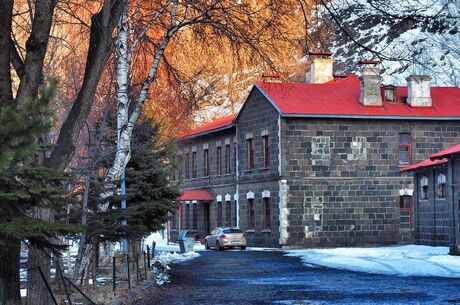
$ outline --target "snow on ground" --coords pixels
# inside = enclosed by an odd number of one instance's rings
[[[300,257],[305,265],[318,265],[326,267],[369,273],[408,276],[430,276],[441,277],[460,278],[460,256],[452,256],[448,255],[449,247],[435,247],[416,245],[408,245],[404,246],[367,248],[343,248],[321,249],[287,250],[286,256],[291,256]]]
[[[170,242],[167,241],[166,236],[162,234],[163,233],[159,231],[153,233],[147,237],[145,238],[144,243],[147,245],[151,246],[154,241],[155,243],[155,251],[164,252],[180,252],[180,249],[179,244]],[[199,242],[195,242],[193,250],[196,251],[204,250],[206,248]]]

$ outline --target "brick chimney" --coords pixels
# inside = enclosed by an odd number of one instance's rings
[[[410,105],[414,107],[432,107],[432,102],[430,86],[431,77],[426,75],[412,75],[406,78],[408,91],[407,102]]]
[[[360,101],[363,105],[368,106],[382,106],[382,101],[380,83],[380,69],[379,67],[380,61],[368,60],[359,60],[360,70]]]
[[[311,62],[310,71],[306,75],[306,83],[319,84],[324,83],[330,81],[334,79],[333,74],[333,65],[332,52],[309,52],[309,58]]]

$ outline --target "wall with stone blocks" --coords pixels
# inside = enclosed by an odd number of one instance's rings
[[[387,244],[395,243],[407,236],[407,232],[400,231],[399,191],[403,189],[413,189],[412,173],[401,174],[398,153],[398,134],[407,132],[412,134],[412,164],[426,159],[429,155],[458,142],[460,135],[460,126],[457,122],[439,121],[362,120],[344,119],[304,119],[285,118],[282,123],[282,141],[283,157],[282,176],[287,178],[289,189],[288,201],[289,217],[289,237],[288,244],[295,245],[319,246]],[[445,223],[445,210],[439,206],[439,222]]]

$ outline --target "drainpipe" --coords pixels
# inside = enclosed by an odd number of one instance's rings
[[[419,175],[416,171],[414,174],[415,181],[414,182],[414,187],[415,197],[413,193],[413,198],[412,198],[416,211],[415,229],[415,237],[414,235],[417,244],[420,244],[420,227],[419,223],[420,215],[419,193]]]
[[[436,213],[436,172],[435,168],[432,169],[433,185],[433,200],[434,218],[434,245],[437,246],[437,232]]]
[[[454,161],[451,157],[448,164],[448,181],[450,184],[450,193],[448,196],[450,195],[451,205],[450,216],[450,223],[451,229],[450,227],[449,246],[449,254],[453,255],[457,255],[457,239],[456,235],[457,233],[456,222],[458,222],[458,216],[455,205],[455,192],[453,176]]]

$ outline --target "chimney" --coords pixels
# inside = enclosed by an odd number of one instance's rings
[[[370,60],[359,60],[360,70],[360,102],[365,106],[382,106],[382,101],[380,83],[380,69],[379,67],[380,61]]]
[[[262,75],[262,80],[263,82],[272,83],[282,83],[284,75],[280,74],[276,74],[264,73]]]
[[[414,107],[432,107],[432,101],[430,89],[430,85],[431,77],[426,75],[412,75],[406,78],[408,91],[407,102],[410,105]]]
[[[310,71],[306,75],[306,83],[318,84],[325,83],[334,79],[333,74],[333,61],[334,61],[331,57],[333,53],[331,52],[309,52],[309,58],[311,62]]]

